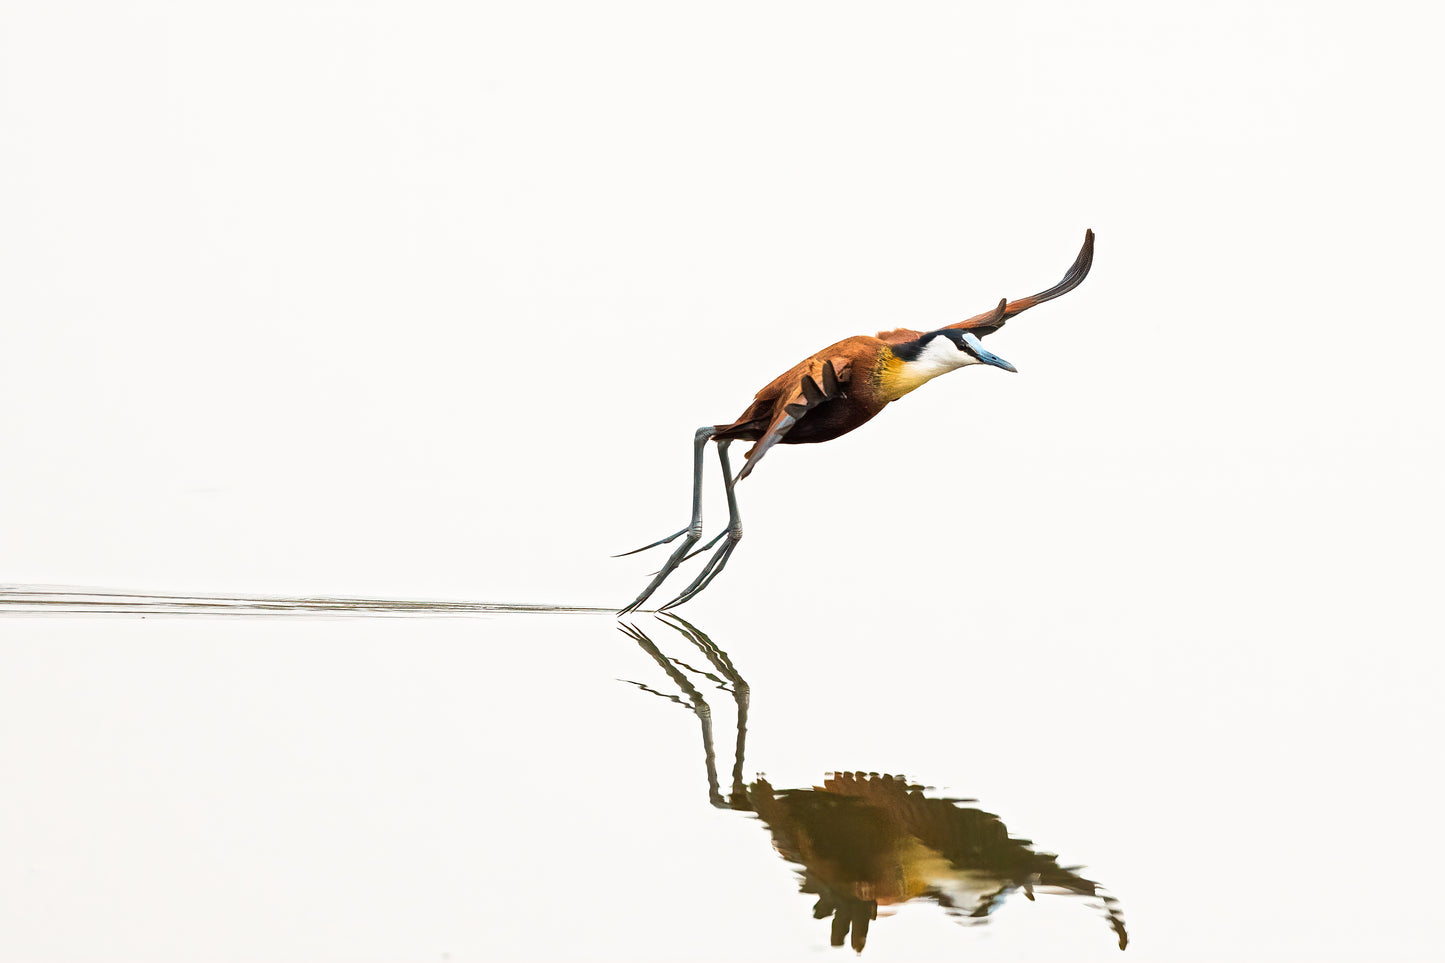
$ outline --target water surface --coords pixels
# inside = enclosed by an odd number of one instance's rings
[[[822,629],[808,614],[754,626],[745,613],[627,618],[480,603],[182,596],[10,586],[3,600],[0,751],[11,788],[0,802],[0,913],[11,957],[34,960],[183,959],[808,959],[860,950],[873,959],[1198,959],[1231,956],[1250,946],[1273,958],[1355,958],[1372,944],[1392,958],[1425,958],[1427,867],[1413,856],[1434,831],[1423,796],[1393,791],[1422,783],[1421,770],[1370,769],[1362,745],[1424,746],[1381,701],[1363,712],[1361,679],[1319,669],[1313,686],[1282,690],[1289,678],[1257,658],[1167,689],[1169,674],[1138,647],[1101,653],[1046,646],[993,624],[988,642],[942,617],[911,624],[864,611]],[[1382,898],[1355,912],[1365,889]]]

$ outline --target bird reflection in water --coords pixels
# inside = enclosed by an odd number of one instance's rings
[[[1021,891],[1031,901],[1040,892],[1082,896],[1097,900],[1122,949],[1127,946],[1127,932],[1117,901],[1094,882],[1076,874],[1077,867],[1061,867],[1054,855],[1034,850],[1030,841],[1011,837],[997,816],[963,804],[975,801],[930,796],[902,776],[842,772],[828,775],[820,787],[778,790],[762,777],[747,785],[742,778],[750,690],[726,654],[698,629],[669,612],[657,621],[685,637],[713,667],[710,671],[667,656],[635,625],[620,626],[665,672],[682,695],[672,695],[635,681],[630,684],[691,709],[701,724],[710,803],[717,807],[755,813],[768,827],[779,855],[799,867],[802,892],[817,896],[814,918],[831,918],[831,944],[862,951],[877,910],[919,898],[935,901],[964,923],[983,923],[1011,892]],[[699,675],[733,696],[737,706],[737,730],[730,792],[723,794],[718,780],[710,706],[688,674]]]

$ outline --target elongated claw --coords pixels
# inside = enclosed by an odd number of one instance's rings
[[[681,535],[686,534],[686,538],[674,551],[667,561],[636,599],[620,610],[617,615],[624,615],[637,610],[666,578],[680,565],[692,547],[701,537],[701,531],[688,528],[676,534]],[[670,541],[678,536],[675,535],[664,541]]]
[[[673,534],[637,549],[615,555],[610,557],[617,558],[624,557],[642,552],[657,546],[669,543],[688,532],[689,528],[685,528]]]

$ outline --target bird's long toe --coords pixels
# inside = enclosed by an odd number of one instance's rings
[[[688,533],[689,528],[685,528],[668,536],[628,552],[622,553],[612,556],[614,558],[619,558],[642,552],[654,547],[672,542],[672,541]]]
[[[685,535],[684,541],[674,551],[667,561],[636,599],[619,611],[617,615],[624,615],[638,610],[663,581],[676,569],[687,556],[692,547],[701,538],[701,533],[690,527],[662,541],[669,542],[681,535]]]
[[[740,540],[741,533],[737,533],[735,537],[730,537],[713,555],[694,581],[687,586],[676,598],[658,608],[657,612],[664,612],[681,605],[699,594],[722,570]]]
[[[728,534],[729,529],[725,528],[716,536],[700,547],[694,550],[683,559],[685,560],[690,559],[707,551],[713,548],[722,538]]]

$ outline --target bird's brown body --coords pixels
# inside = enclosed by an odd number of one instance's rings
[[[807,410],[806,417],[797,421],[779,442],[786,444],[818,443],[834,439],[865,423],[881,411],[893,398],[888,397],[879,375],[892,358],[892,351],[886,343],[875,337],[855,336],[836,343],[816,353],[782,374],[758,392],[752,404],[733,423],[715,426],[717,440],[761,441],[780,410],[797,394],[802,399],[800,386],[805,378],[811,378],[821,386],[823,364],[833,360],[835,373],[840,379],[840,391]],[[875,376],[852,379],[853,370],[870,372]]]
[[[1035,295],[1013,301],[1001,300],[993,310],[928,332],[902,328],[846,338],[819,351],[785,371],[759,391],[750,405],[734,422],[700,428],[694,437],[694,477],[693,524],[644,548],[687,537],[645,590],[623,612],[636,609],[691,551],[692,544],[700,537],[702,450],[708,440],[715,441],[726,479],[730,526],[702,550],[710,547],[726,534],[728,539],[697,579],[664,609],[687,600],[699,592],[721,569],[742,533],[733,490],[735,482],[748,476],[771,447],[777,444],[806,444],[830,441],[868,422],[892,402],[944,372],[970,364],[990,364],[1012,372],[1015,367],[981,347],[980,339],[1002,327],[1009,318],[1042,302],[1061,296],[1081,284],[1092,264],[1095,235],[1089,231],[1075,261],[1059,283]],[[726,448],[734,439],[755,442],[737,479],[731,477]]]
[[[715,426],[715,440],[763,440],[771,424],[786,405],[804,399],[802,384],[806,377],[823,387],[823,367],[831,361],[840,384],[838,393],[815,404],[776,442],[782,444],[804,444],[830,441],[866,423],[889,404],[926,382],[908,378],[904,359],[894,352],[894,346],[910,343],[924,336],[924,332],[908,329],[895,329],[872,336],[854,336],[828,346],[791,368],[759,391],[746,411],[731,424]],[[971,320],[979,323],[997,318],[997,310]],[[951,327],[962,328],[971,322],[963,322]]]

